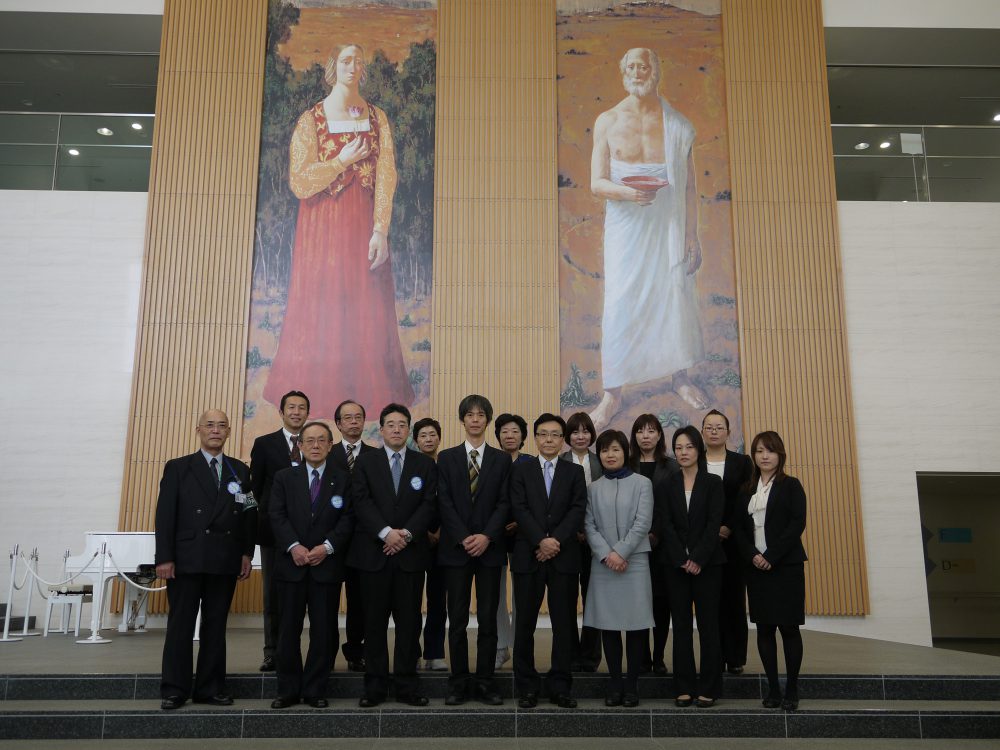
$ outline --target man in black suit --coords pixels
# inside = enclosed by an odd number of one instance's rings
[[[364,592],[366,673],[364,694],[358,703],[362,707],[375,707],[387,698],[389,683],[387,628],[390,614],[395,624],[395,644],[393,664],[396,699],[413,706],[426,706],[429,700],[420,692],[417,672],[423,581],[430,555],[427,531],[434,516],[437,487],[436,463],[421,453],[406,448],[411,415],[404,405],[391,404],[382,409],[379,420],[384,449],[366,453],[357,460],[352,477],[352,497],[356,519],[356,527],[348,555],[348,564],[358,569]]]
[[[157,577],[166,581],[169,612],[162,659],[161,708],[165,710],[179,709],[191,694],[195,703],[230,706],[234,700],[225,692],[226,656],[226,623],[237,580],[250,575],[257,523],[257,504],[250,490],[250,471],[245,464],[221,453],[230,432],[229,419],[221,410],[209,410],[200,416],[196,430],[201,446],[199,452],[167,461],[161,481],[155,516],[155,560]],[[192,691],[192,642],[199,607],[201,611],[200,644],[196,676]]]
[[[297,704],[302,697],[312,707],[325,708],[330,666],[335,657],[338,639],[337,616],[341,583],[344,577],[346,555],[354,524],[348,493],[350,475],[327,460],[334,441],[331,429],[325,423],[313,422],[303,427],[299,441],[305,461],[302,465],[283,470],[275,476],[270,513],[278,553],[275,563],[274,576],[279,594],[281,619],[277,655],[278,696],[271,704],[276,710]],[[301,657],[300,644],[304,616],[307,608],[310,622],[309,647],[304,670]]]
[[[506,562],[505,527],[510,516],[506,482],[512,463],[506,453],[485,444],[485,432],[493,416],[492,404],[484,396],[473,394],[464,398],[459,405],[459,418],[467,435],[464,443],[441,452],[438,459],[438,503],[442,534],[438,547],[438,562],[446,571],[449,630],[448,636],[451,673],[446,705],[464,704],[471,687],[476,698],[487,705],[499,705],[504,702],[493,682],[497,647],[497,617],[501,568]],[[467,630],[473,580],[476,588],[478,632],[475,684],[470,684]]]
[[[250,468],[253,493],[259,504],[259,523],[257,541],[260,547],[263,597],[264,654],[260,672],[274,671],[279,618],[277,607],[277,597],[273,583],[273,571],[275,563],[275,542],[269,515],[271,486],[278,471],[301,464],[301,455],[298,443],[299,432],[309,416],[309,398],[301,391],[292,391],[281,397],[280,408],[283,424],[281,429],[256,438],[252,447]]]
[[[345,400],[338,405],[334,415],[335,423],[342,436],[342,440],[333,447],[330,456],[335,465],[349,472],[353,471],[356,461],[362,454],[378,450],[366,444],[361,440],[366,418],[366,411],[362,405],[352,400]],[[357,568],[348,567],[345,580],[346,606],[345,640],[342,650],[350,671],[365,672],[364,639],[365,626],[363,597]]]
[[[534,433],[539,452],[538,460],[517,463],[512,467],[510,481],[510,502],[518,529],[510,564],[513,579],[516,616],[513,667],[520,708],[536,707],[541,684],[534,660],[534,633],[540,608],[547,589],[549,614],[552,627],[551,667],[547,679],[550,702],[565,708],[577,707],[570,693],[572,680],[571,667],[577,634],[576,603],[577,578],[580,566],[580,551],[576,533],[582,528],[588,498],[583,467],[570,462],[557,460],[565,441],[566,424],[561,417],[545,412],[534,422]]]

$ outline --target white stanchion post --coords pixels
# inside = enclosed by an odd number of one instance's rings
[[[36,584],[33,576],[29,574],[25,578],[25,585],[28,586],[28,592],[23,627],[21,633],[21,637],[40,636],[41,632],[36,630],[29,632],[29,622],[33,595]],[[30,568],[37,574],[39,556],[37,548],[34,548],[30,557]]]
[[[88,638],[77,640],[77,644],[99,644],[110,643],[112,640],[100,637],[100,627],[103,617],[104,595],[105,584],[104,578],[107,549],[107,542],[101,544],[100,557],[101,561],[97,587],[95,585],[94,596],[92,603],[91,634]]]
[[[19,545],[16,543],[10,555],[11,562],[10,567],[10,578],[7,595],[6,611],[4,621],[3,636],[0,640],[0,642],[16,642],[22,640],[20,637],[10,637],[10,624],[13,606],[13,597],[17,560],[19,553]]]

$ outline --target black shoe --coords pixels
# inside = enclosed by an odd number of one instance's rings
[[[562,708],[577,708],[577,701],[567,693],[557,693],[550,696],[550,703],[554,704]]]
[[[623,694],[620,692],[614,692],[606,695],[605,700],[605,705],[608,707],[612,707],[619,706],[623,704]]]
[[[477,700],[482,704],[494,706],[502,705],[504,701],[502,697],[494,688],[483,685],[476,686],[475,695]]]
[[[778,708],[782,705],[782,700],[780,696],[773,696],[769,695],[763,699],[762,704],[763,707],[771,709]]]
[[[729,666],[727,669],[728,673],[734,675],[740,675],[744,673],[744,666],[740,665],[736,666]]]
[[[454,690],[449,692],[445,700],[445,705],[452,706],[463,705],[467,699],[464,692],[458,690]]]
[[[164,697],[161,701],[161,710],[175,710],[181,708],[185,702],[185,698],[178,695]]]
[[[194,699],[194,703],[218,706],[228,706],[233,705],[234,702],[231,696],[224,694],[218,694],[210,697]]]
[[[584,661],[579,664],[579,670],[577,671],[588,673],[593,673],[597,671],[598,665],[592,662]]]
[[[623,696],[622,703],[623,707],[630,708],[637,707],[639,704],[639,699],[637,693],[625,693]]]
[[[365,659],[363,657],[357,660],[348,660],[347,665],[349,671],[363,673],[367,671],[367,667]]]
[[[799,703],[797,696],[787,696],[781,701],[780,706],[784,711],[793,711],[797,710]]]
[[[518,708],[533,708],[537,706],[538,702],[537,694],[533,692],[529,692],[520,696],[518,703]]]
[[[271,702],[271,709],[283,709],[300,703],[299,698],[290,696],[279,696]]]
[[[273,656],[264,656],[264,657],[258,671],[265,672],[272,672],[276,671],[276,666],[275,661]]]
[[[652,672],[656,675],[660,676],[664,676],[669,673],[664,661],[658,661],[653,664],[652,668]]]
[[[428,698],[424,695],[420,694],[411,694],[413,695],[397,696],[397,702],[403,703],[410,706],[419,707],[427,706],[429,702]]]
[[[359,700],[358,707],[365,708],[372,708],[381,704],[385,699],[367,695],[363,695]]]
[[[328,700],[323,697],[311,697],[304,700],[310,707],[319,709],[326,708],[329,706]]]
[[[675,706],[680,707],[687,707],[691,706],[693,702],[693,698],[690,696],[680,696],[675,698]]]
[[[715,706],[717,701],[715,698],[708,698],[698,697],[694,702],[696,707],[701,708],[710,708]]]

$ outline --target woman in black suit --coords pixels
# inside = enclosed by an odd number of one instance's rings
[[[774,431],[765,431],[754,437],[751,449],[755,469],[743,495],[745,512],[738,530],[738,541],[742,559],[751,564],[747,576],[750,618],[757,626],[758,651],[768,680],[769,690],[763,702],[764,707],[794,710],[798,707],[797,680],[804,650],[799,628],[804,622],[804,601],[805,597],[804,562],[808,559],[801,541],[806,521],[806,497],[800,481],[784,473],[786,453],[782,438]],[[776,630],[781,632],[787,675],[785,693],[782,699],[778,674]]]
[[[659,515],[661,522],[661,561],[665,565],[674,628],[673,659],[676,705],[682,707],[694,704],[702,708],[714,706],[722,691],[722,666],[719,639],[719,598],[725,555],[719,542],[719,531],[725,502],[722,481],[707,471],[704,442],[696,427],[689,425],[677,430],[673,437],[673,450],[681,469],[667,481],[664,505]],[[696,673],[693,644],[692,603],[697,616],[701,656],[700,671]]]
[[[727,559],[723,572],[720,599],[720,637],[723,665],[732,674],[742,674],[747,657],[748,631],[746,611],[746,591],[744,579],[744,564],[737,551],[734,529],[740,522],[745,506],[739,506],[740,495],[752,472],[752,462],[748,456],[728,449],[727,445],[730,434],[729,419],[722,413],[714,408],[703,417],[702,432],[706,447],[707,470],[722,479],[725,498],[722,526],[719,531],[720,540]]]

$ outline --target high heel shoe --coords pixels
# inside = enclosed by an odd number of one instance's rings
[[[689,695],[682,696],[675,697],[675,706],[680,707],[687,707],[691,706],[693,702],[693,698]]]
[[[780,696],[769,695],[763,699],[762,704],[764,708],[772,709],[779,708],[782,704],[782,700]]]
[[[792,696],[786,695],[780,705],[783,711],[793,711],[797,710],[799,704],[799,700],[797,696]]]

